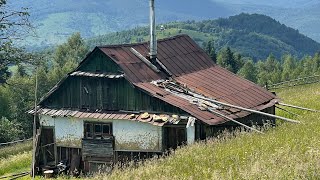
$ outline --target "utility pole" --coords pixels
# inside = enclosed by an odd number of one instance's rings
[[[35,87],[34,98],[35,96],[34,105],[34,111],[33,128],[33,145],[32,162],[32,179],[34,180],[35,176],[35,160],[36,156],[35,158],[36,152],[36,124],[37,108],[37,97],[38,81],[37,73],[38,69],[36,65],[35,72]]]

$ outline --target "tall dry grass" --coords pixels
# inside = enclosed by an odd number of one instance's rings
[[[31,157],[32,141],[28,141],[26,142],[18,143],[14,145],[9,146],[0,148],[0,176],[7,174],[13,173],[17,173],[25,171],[29,171],[31,166]]]
[[[300,114],[300,117],[288,116],[285,112],[277,111],[277,114],[301,120],[302,124],[279,123],[278,127],[267,129],[265,134],[238,132],[235,138],[228,135],[219,139],[212,139],[206,142],[200,142],[193,145],[180,148],[175,153],[168,157],[149,161],[138,167],[130,167],[126,169],[115,169],[111,175],[97,175],[94,179],[320,179],[320,122],[319,113],[312,113],[304,111],[289,109]],[[278,91],[278,94],[285,102],[311,108],[320,109],[320,84],[314,84],[312,85],[302,86]]]

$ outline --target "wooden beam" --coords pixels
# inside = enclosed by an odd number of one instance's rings
[[[275,107],[277,108],[288,113],[296,116],[301,116],[297,114],[287,110],[278,106]]]
[[[131,52],[141,60],[153,70],[158,73],[160,72],[160,70],[148,60],[136,50],[135,49],[131,47],[130,50]]]
[[[197,94],[196,93],[188,92],[191,95],[195,97],[200,99],[205,100],[218,104],[225,106],[234,108],[249,112],[264,115],[270,117],[277,118],[286,121],[294,123],[300,123],[300,121],[295,120],[279,116],[263,112],[251,109],[246,108],[239,106],[226,103],[215,100],[211,98],[207,98]]]
[[[223,118],[231,121],[244,127],[251,130],[259,133],[264,134],[264,133],[256,129],[246,125],[231,118],[223,114],[213,110],[212,108],[208,108],[209,111]]]
[[[316,110],[308,108],[301,107],[293,105],[291,105],[283,103],[278,102],[279,105],[284,106],[285,106],[298,109],[305,110],[313,112],[320,112],[319,110]]]
[[[158,60],[158,58],[156,58],[156,61],[166,73],[170,76],[172,76],[172,74],[161,61]]]

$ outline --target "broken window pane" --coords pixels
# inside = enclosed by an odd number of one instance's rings
[[[89,139],[93,138],[93,124],[91,123],[86,123],[85,126],[85,138],[89,138]]]
[[[95,135],[96,140],[97,139],[101,139],[102,135],[102,131],[101,124],[95,124],[95,133],[94,131]]]

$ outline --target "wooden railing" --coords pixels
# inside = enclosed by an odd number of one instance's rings
[[[277,89],[289,87],[304,85],[309,84],[316,83],[320,82],[320,75],[314,75],[312,76],[304,77],[282,82],[273,84],[271,85],[266,84],[266,87],[268,90]]]

